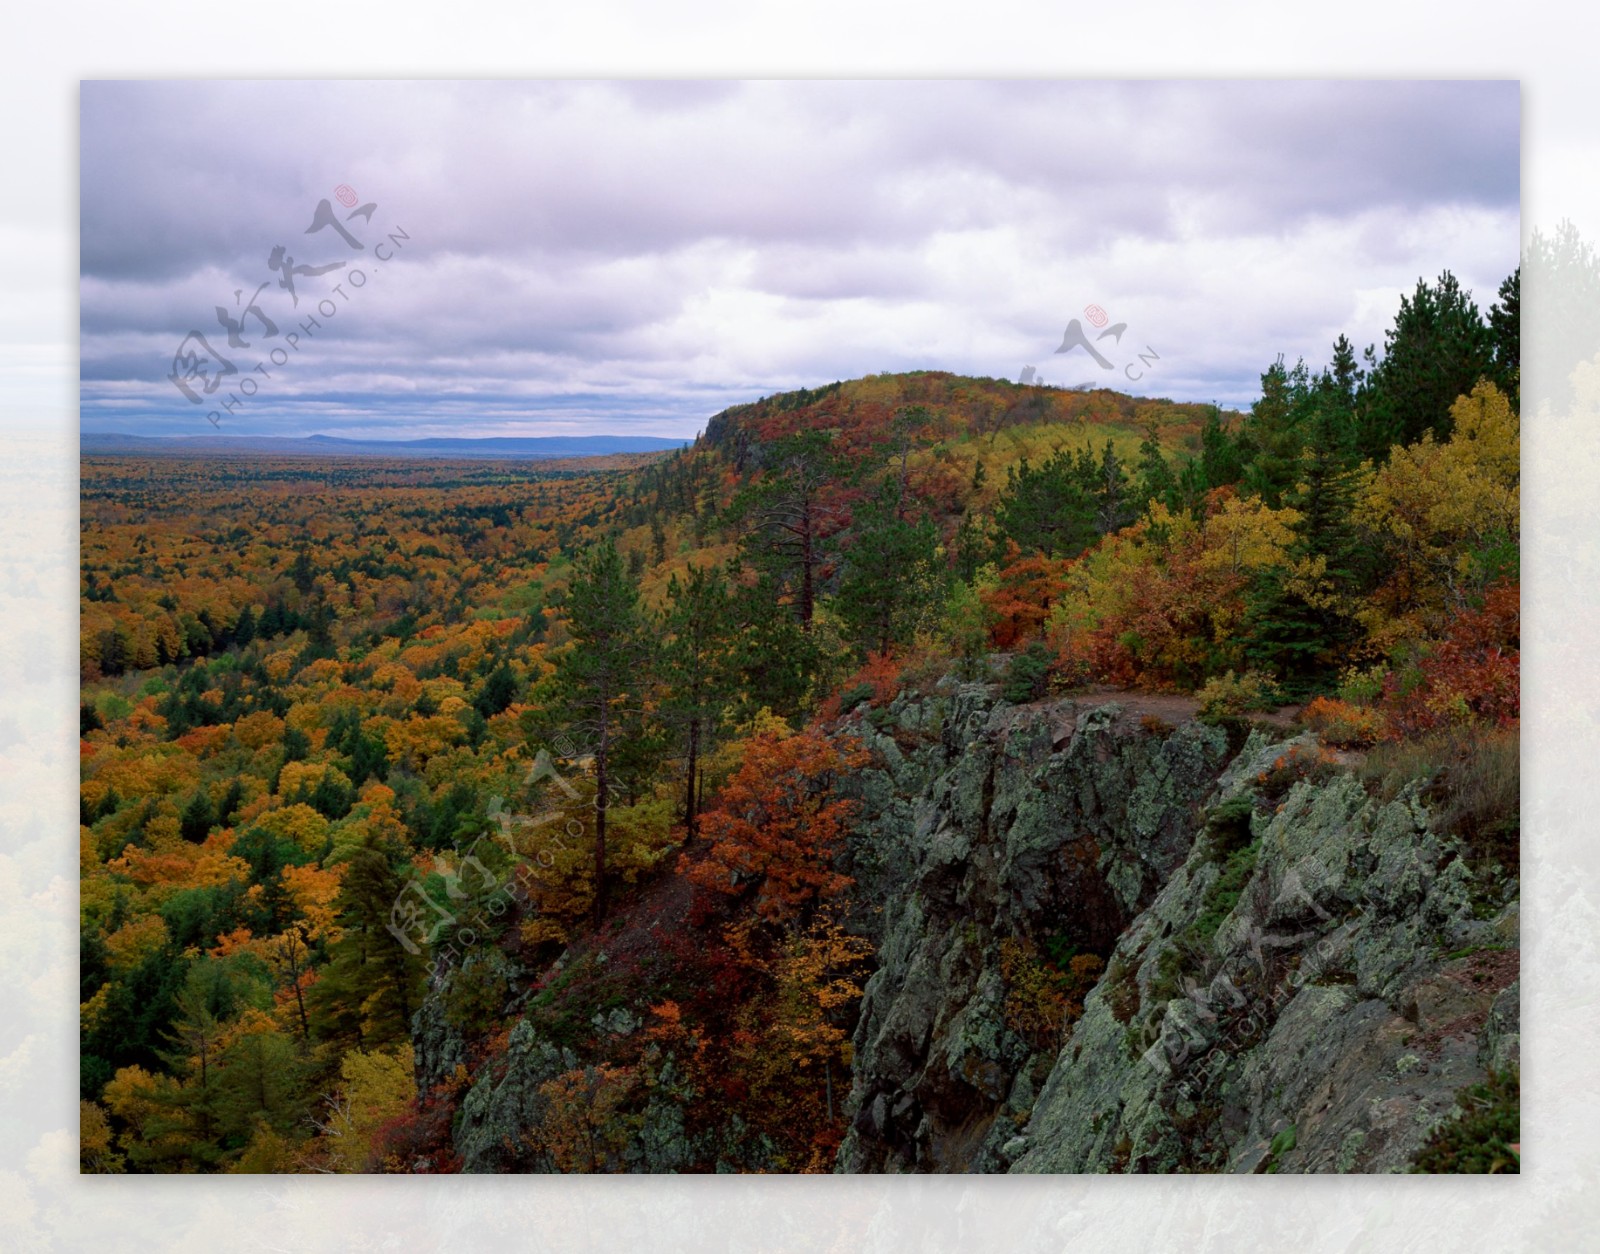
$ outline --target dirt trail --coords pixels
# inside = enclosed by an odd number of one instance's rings
[[[1118,689],[1106,685],[1077,690],[1069,696],[1053,698],[1041,704],[1051,709],[1059,723],[1068,731],[1082,712],[1113,702],[1122,707],[1115,725],[1119,730],[1129,730],[1144,725],[1145,720],[1154,720],[1175,727],[1196,717],[1200,703],[1192,696]],[[1301,706],[1283,706],[1273,712],[1255,712],[1249,715],[1250,719],[1286,729],[1292,727],[1298,718]]]

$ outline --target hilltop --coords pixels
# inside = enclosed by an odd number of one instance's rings
[[[748,467],[754,449],[779,438],[809,430],[830,430],[844,453],[863,453],[888,448],[902,431],[910,430],[917,445],[955,447],[982,440],[990,453],[1032,447],[1042,436],[1058,440],[1067,435],[1099,443],[1108,438],[1131,449],[1151,430],[1159,432],[1163,446],[1195,448],[1204,423],[1214,412],[1226,423],[1242,416],[1210,405],[1137,397],[1107,389],[1077,390],[935,371],[916,371],[897,374],[885,373],[776,394],[723,410],[709,421],[702,443],[728,457],[740,470]]]
[[[1101,493],[1102,528],[1123,517],[1144,488],[1138,467],[1200,465],[1207,435],[1240,430],[1248,416],[1211,405],[1132,396],[1107,389],[1077,390],[931,371],[873,375],[775,394],[716,413],[692,448],[668,454],[642,470],[624,512],[619,548],[643,556],[646,593],[655,593],[695,562],[727,560],[763,526],[750,511],[765,518],[780,479],[814,476],[818,578],[826,582],[838,573],[826,550],[834,539],[849,544],[857,509],[888,483],[932,525],[938,540],[970,576],[995,541],[987,524],[1017,477],[1054,476],[1065,465],[1085,490]],[[1192,498],[1208,485],[1191,475],[1187,493]]]

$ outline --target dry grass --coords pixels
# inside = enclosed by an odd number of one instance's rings
[[[1443,830],[1461,837],[1474,861],[1490,861],[1514,871],[1520,850],[1520,749],[1517,729],[1467,727],[1436,733],[1413,740],[1378,744],[1367,756],[1360,773],[1370,789],[1382,800],[1393,799],[1408,782],[1425,780],[1424,796]]]

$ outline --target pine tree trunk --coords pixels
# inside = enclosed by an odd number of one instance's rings
[[[690,721],[687,766],[687,782],[685,820],[687,831],[687,841],[692,842],[697,835],[698,813],[696,801],[696,792],[700,730],[699,716],[695,715]]]
[[[596,837],[594,859],[594,894],[592,912],[592,924],[598,930],[606,915],[608,887],[606,872],[607,850],[606,846],[609,793],[609,709],[602,703],[599,734],[596,752],[597,793],[596,798]]]
[[[804,526],[802,540],[802,582],[800,612],[802,628],[809,632],[814,614],[814,588],[813,577],[814,549],[809,506],[804,517]]]
[[[302,1042],[309,1045],[309,1028],[300,977],[301,971],[295,951],[291,949],[290,954],[290,972],[294,985],[299,1018],[302,1030]]]

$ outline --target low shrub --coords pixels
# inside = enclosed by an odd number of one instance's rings
[[[886,707],[903,689],[902,663],[891,655],[871,654],[859,670],[839,682],[835,690],[817,710],[819,721],[827,722],[850,713],[864,705],[879,708]]]
[[[1138,970],[1137,964],[1128,962],[1121,954],[1113,955],[1105,976],[1103,996],[1115,1019],[1124,1026],[1130,1024],[1141,1009],[1141,996],[1137,980]]]
[[[1143,714],[1139,720],[1139,725],[1146,734],[1160,738],[1168,737],[1175,729],[1175,725],[1156,715],[1150,714]]]
[[[1516,871],[1520,846],[1520,750],[1517,730],[1476,726],[1456,727],[1406,741],[1379,744],[1371,751],[1361,769],[1362,779],[1380,800],[1392,800],[1409,782],[1421,781],[1424,796],[1440,829],[1460,838],[1467,847],[1469,859],[1481,865],[1486,862]]]
[[[1339,762],[1327,749],[1319,747],[1311,751],[1297,744],[1277,758],[1266,771],[1259,772],[1255,781],[1259,793],[1265,799],[1275,803],[1284,798],[1296,782],[1307,781],[1314,784],[1325,782],[1341,770]]]
[[[1477,723],[1506,727],[1516,726],[1520,713],[1520,606],[1518,585],[1507,581],[1489,590],[1483,607],[1456,617],[1443,639],[1423,649],[1411,663],[1394,671],[1385,679],[1382,703],[1392,736],[1415,736],[1446,728]]]
[[[1251,819],[1254,812],[1254,798],[1247,794],[1234,797],[1217,805],[1208,813],[1205,832],[1208,840],[1208,852],[1214,860],[1221,860],[1251,842]]]
[[[1341,699],[1320,696],[1313,699],[1302,712],[1302,718],[1324,744],[1341,748],[1370,746],[1383,738],[1387,731],[1386,721],[1378,710],[1354,704]]]
[[[1413,1161],[1412,1172],[1442,1174],[1520,1174],[1520,1085],[1518,1071],[1514,1068],[1490,1075],[1486,1082],[1467,1088],[1457,1096],[1458,1114],[1435,1130]]]
[[[1338,699],[1352,705],[1365,705],[1375,702],[1383,695],[1385,678],[1388,672],[1387,666],[1381,663],[1364,669],[1352,666],[1343,672],[1337,694]]]
[[[863,704],[870,702],[873,696],[873,689],[871,685],[866,683],[860,683],[847,688],[840,693],[838,698],[839,706],[839,711],[841,715],[850,713]]]
[[[1035,946],[1025,938],[1007,938],[1000,946],[1000,971],[1006,986],[1004,1013],[1006,1024],[1038,1050],[1058,1048],[1067,1028],[1082,1014],[1082,1002],[1103,971],[1104,963],[1097,955],[1078,953],[1068,958],[1063,968],[1041,958]]]
[[[1198,939],[1209,946],[1213,941],[1223,922],[1234,909],[1255,871],[1260,844],[1253,842],[1229,853],[1223,863],[1220,875],[1207,890],[1202,910],[1193,925]]]
[[[1199,716],[1203,719],[1212,720],[1275,708],[1278,703],[1278,692],[1271,678],[1255,671],[1248,671],[1238,675],[1231,670],[1209,680],[1195,693],[1199,704]]]
[[[1036,641],[1029,645],[1026,650],[1012,658],[1002,682],[1002,699],[1015,704],[1022,704],[1036,700],[1045,695],[1049,671],[1054,658],[1046,645]]]

